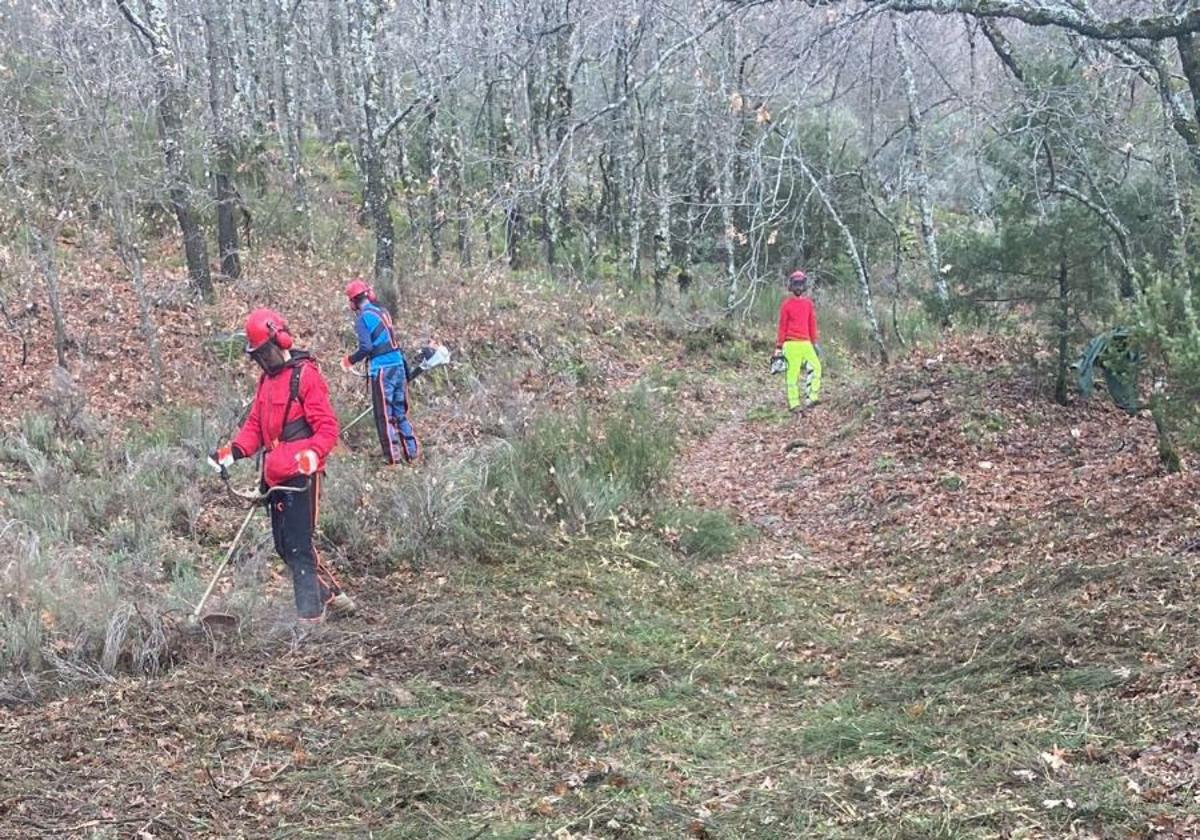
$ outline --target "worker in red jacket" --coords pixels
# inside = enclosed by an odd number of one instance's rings
[[[356,607],[318,555],[314,543],[321,482],[326,459],[338,440],[339,423],[330,403],[327,385],[312,355],[295,347],[285,319],[272,309],[257,309],[248,316],[245,328],[247,339],[246,352],[262,369],[255,397],[243,426],[233,440],[210,455],[210,461],[218,471],[263,451],[261,489],[267,493],[275,548],[292,573],[298,621],[302,624],[320,624],[328,608],[333,613],[351,614]],[[272,488],[295,488],[291,492]]]
[[[813,300],[808,296],[809,282],[805,272],[798,270],[789,275],[788,286],[791,296],[783,301],[780,309],[775,353],[772,359],[781,357],[786,360],[787,397],[789,409],[793,412],[816,405],[820,396],[822,369],[818,342],[819,336]],[[799,375],[805,366],[810,371],[806,379],[806,398],[802,407],[800,398]]]

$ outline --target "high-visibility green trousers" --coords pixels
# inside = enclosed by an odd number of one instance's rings
[[[790,409],[801,405],[799,379],[802,370],[806,365],[810,371],[806,378],[807,390],[807,398],[815,403],[819,398],[821,383],[822,367],[812,342],[793,340],[783,343],[782,351],[787,364],[786,379],[788,404]]]

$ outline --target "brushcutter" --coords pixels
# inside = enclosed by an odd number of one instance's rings
[[[222,466],[220,473],[228,494],[235,500],[244,503],[248,503],[253,507],[265,501],[274,493],[302,493],[307,491],[311,485],[311,479],[306,477],[303,484],[298,486],[288,486],[284,485],[269,487],[265,491],[253,490],[242,491],[233,487],[227,470]]]
[[[223,571],[231,558],[239,542],[253,515],[255,509],[251,507],[247,513],[224,557],[218,566],[203,595],[188,619],[188,625],[192,627],[223,628],[234,628],[238,623],[237,615],[214,612],[201,616],[202,611]]]
[[[447,364],[451,361],[450,351],[443,345],[424,345],[414,355],[422,360],[415,368],[406,364],[407,375],[408,381],[412,381],[425,372]],[[343,368],[349,373],[360,378],[370,378],[368,373],[355,367]]]

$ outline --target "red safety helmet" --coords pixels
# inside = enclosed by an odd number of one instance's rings
[[[788,282],[788,287],[791,292],[801,292],[807,289],[809,281],[806,274],[801,270],[796,270],[789,275]]]
[[[247,338],[246,353],[253,353],[261,348],[269,341],[273,341],[282,350],[289,350],[293,345],[293,339],[288,329],[286,319],[276,311],[266,308],[259,308],[250,313],[246,320],[245,329]]]
[[[366,295],[368,300],[375,301],[375,296],[373,290],[367,283],[360,278],[355,278],[346,285],[345,294],[352,305],[360,296]]]

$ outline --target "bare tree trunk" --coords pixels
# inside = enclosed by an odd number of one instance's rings
[[[489,182],[494,190],[502,184],[502,180],[499,176],[500,166],[498,161],[499,145],[495,120],[494,105],[496,85],[494,81],[486,81],[483,108],[483,116],[486,127],[486,148],[488,155],[487,171]],[[491,207],[488,207],[483,214],[483,235],[485,246],[485,259],[489,264],[495,257],[495,247],[493,239]],[[490,32],[485,23],[483,30],[485,35]]]
[[[442,253],[441,232],[444,221],[444,213],[441,200],[442,185],[443,141],[437,118],[438,114],[438,107],[435,101],[431,101],[426,110],[426,156],[428,165],[427,194],[427,230],[430,246],[430,257],[432,266],[436,267],[440,265]]]
[[[733,161],[731,152],[723,158],[717,184],[716,199],[720,208],[720,215],[722,231],[719,241],[720,258],[722,263],[726,293],[725,308],[727,314],[732,314],[737,304],[739,292],[738,275],[736,267],[736,250],[738,239],[733,203]]]
[[[554,156],[552,184],[555,188],[556,238],[571,227],[568,186],[571,161],[571,146],[563,150],[568,141],[574,104],[574,93],[571,70],[572,58],[572,44],[575,25],[571,18],[571,1],[566,0],[562,27],[554,43],[554,65],[550,101],[552,139],[556,149],[564,151]]]
[[[451,135],[449,145],[450,153],[449,168],[451,189],[455,208],[456,242],[460,267],[469,267],[472,263],[470,228],[470,218],[465,195],[465,178],[463,154],[463,145],[460,132],[456,129]]]
[[[631,89],[631,65],[634,59],[630,52],[630,41],[628,33],[623,32],[624,41],[620,53],[618,88],[626,101],[621,110],[622,115],[624,147],[622,151],[626,181],[622,184],[626,197],[627,249],[629,281],[635,289],[640,284],[641,276],[642,202],[646,173],[646,157],[643,146],[641,107],[635,92]]]
[[[1184,271],[1187,261],[1186,248],[1188,221],[1185,213],[1177,167],[1172,149],[1168,148],[1164,151],[1165,164],[1164,169],[1173,225],[1172,234],[1172,252],[1170,260],[1176,272]]]
[[[213,177],[217,217],[218,241],[222,275],[235,279],[240,276],[241,270],[237,223],[238,196],[234,182],[234,161],[233,144],[226,111],[226,94],[229,88],[226,67],[222,52],[228,43],[229,33],[224,25],[226,20],[223,10],[205,7],[204,22],[206,41],[206,54],[209,72],[209,96],[213,127],[214,156]]]
[[[271,108],[270,97],[264,99],[260,74],[259,59],[262,52],[259,40],[260,34],[264,28],[255,13],[258,11],[251,2],[243,2],[237,5],[241,12],[243,38],[241,40],[245,47],[245,59],[242,65],[244,72],[241,78],[240,91],[245,100],[252,124],[256,130],[261,128],[263,111]]]
[[[907,347],[898,318],[898,303],[903,291],[902,286],[902,278],[903,246],[899,228],[895,222],[883,211],[869,187],[865,177],[861,171],[857,175],[862,192],[876,214],[890,230],[892,243],[892,264],[889,271],[892,282],[891,311],[893,330],[897,341],[901,347]]]
[[[1068,401],[1067,379],[1069,346],[1070,312],[1069,305],[1069,269],[1065,243],[1061,244],[1058,277],[1058,304],[1059,308],[1057,321],[1058,333],[1057,339],[1058,353],[1054,400],[1061,405],[1066,405]]]
[[[599,253],[599,239],[600,229],[605,217],[602,211],[602,199],[597,198],[595,167],[587,167],[584,172],[585,184],[585,189],[583,197],[583,207],[591,208],[591,212],[584,214],[587,222],[583,227],[583,231],[585,239],[586,261],[588,265],[593,264]],[[603,195],[603,184],[600,184],[600,194]]]
[[[302,156],[302,114],[298,106],[293,34],[294,16],[301,4],[293,0],[276,0],[276,45],[280,62],[279,71],[279,100],[277,110],[281,138],[287,156],[293,185],[295,209],[301,221],[302,231],[301,245],[310,252],[313,247],[313,225]]]
[[[645,169],[646,163],[644,159],[635,161],[631,167],[631,176],[628,194],[629,237],[628,242],[629,276],[630,283],[636,288],[641,282],[641,245],[643,221],[642,210],[642,196],[645,179]]]
[[[504,172],[504,212],[505,216],[504,235],[504,252],[508,260],[510,269],[515,270],[520,269],[520,243],[523,233],[523,222],[516,173],[514,163],[514,144],[511,105],[506,102],[502,107],[499,130],[498,146]]]
[[[722,232],[719,239],[721,258],[724,268],[726,295],[725,312],[731,316],[736,306],[739,292],[737,280],[736,261],[736,247],[737,235],[732,204],[733,198],[733,149],[731,145],[721,153],[721,163],[717,183],[716,199],[720,209]]]
[[[66,367],[66,351],[68,339],[61,299],[61,288],[54,243],[59,224],[49,236],[45,236],[32,224],[27,223],[26,227],[34,255],[46,285],[47,301],[50,306],[53,324],[54,340],[57,362],[60,367]]]
[[[670,269],[671,243],[671,207],[670,166],[666,136],[666,98],[662,83],[659,84],[658,113],[655,123],[656,131],[655,180],[656,202],[656,225],[654,237],[654,293],[656,310],[662,306],[664,298],[664,289]]]
[[[343,142],[349,136],[344,115],[352,111],[347,105],[347,88],[346,75],[344,67],[343,46],[347,31],[345,5],[341,0],[327,0],[329,9],[328,14],[329,49],[331,60],[331,86],[334,100],[332,110],[335,123],[335,138]]]
[[[383,131],[384,127],[380,126],[383,95],[383,83],[377,55],[377,40],[380,34],[383,0],[372,0],[364,6],[364,17],[359,34],[359,53],[364,75],[360,91],[360,112],[362,121],[359,132],[365,184],[364,197],[375,238],[374,280],[380,288],[393,288],[395,257],[395,231],[390,207],[391,193],[386,176],[382,151]]]
[[[1164,404],[1165,396],[1160,383],[1156,382],[1153,389],[1150,404],[1150,410],[1156,431],[1158,456],[1160,465],[1165,472],[1173,474],[1180,472],[1183,466],[1180,454],[1171,432]]]
[[[118,254],[130,275],[138,305],[139,317],[139,329],[142,334],[152,366],[153,388],[153,398],[157,401],[161,401],[163,394],[163,362],[156,328],[153,322],[149,298],[145,285],[140,250],[128,238],[124,222],[117,222],[117,246]]]
[[[700,175],[701,157],[700,153],[703,121],[701,115],[702,89],[697,85],[697,92],[693,100],[693,112],[687,144],[688,152],[687,157],[688,161],[686,195],[686,223],[680,274],[677,281],[681,295],[688,292],[692,283],[695,260],[695,241],[700,233],[701,205],[702,201]]]
[[[164,0],[145,0],[147,19],[145,23],[128,7],[128,0],[117,0],[119,8],[133,27],[147,42],[151,48],[156,82],[163,151],[169,183],[168,192],[182,236],[191,284],[205,300],[213,300],[214,292],[209,269],[206,243],[192,208],[191,187],[183,147],[186,138],[183,118],[186,102],[176,56],[173,48],[168,27]]]
[[[802,172],[812,185],[814,191],[824,206],[835,226],[841,234],[845,244],[847,254],[855,268],[858,277],[864,309],[881,362],[886,365],[890,359],[875,308],[869,276],[865,263],[852,233],[832,203],[827,193],[802,157],[797,157],[797,163]]]
[[[916,190],[920,215],[920,224],[931,281],[939,301],[944,305],[949,302],[949,290],[942,272],[934,221],[934,210],[931,191],[924,129],[907,39],[902,20],[898,14],[892,18],[894,38],[901,68],[908,108],[908,123],[913,144]]]

